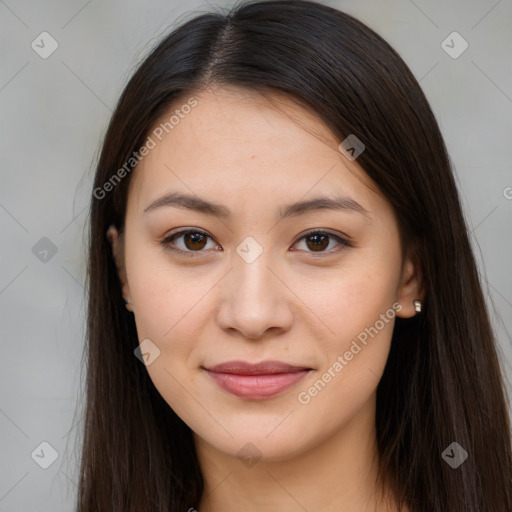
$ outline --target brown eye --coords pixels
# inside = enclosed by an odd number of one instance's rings
[[[352,247],[352,244],[347,240],[339,236],[329,232],[318,230],[307,233],[301,237],[298,242],[302,242],[304,239],[307,250],[305,252],[324,254],[329,254],[341,250],[345,247]],[[326,250],[329,246],[332,239],[338,242],[338,247],[333,249]]]
[[[185,234],[183,239],[186,247],[191,250],[198,250],[203,249],[206,243],[206,238],[204,234],[198,233],[194,233],[190,232]]]
[[[323,235],[314,234],[307,237],[306,240],[307,246],[314,251],[323,251],[329,244],[329,236]]]
[[[190,230],[183,230],[175,233],[165,238],[161,243],[165,249],[186,256],[195,256],[195,253],[199,253],[203,252],[207,245],[208,241],[211,237],[201,230],[196,229]],[[175,243],[181,239],[182,239],[181,243]]]

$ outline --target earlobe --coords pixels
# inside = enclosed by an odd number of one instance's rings
[[[418,258],[408,258],[405,263],[403,269],[401,282],[398,291],[398,301],[403,307],[397,312],[397,316],[403,318],[410,318],[421,312],[425,296],[422,268]]]
[[[123,297],[125,301],[126,308],[130,311],[133,311],[132,303],[130,297],[129,285],[128,285],[124,262],[124,247],[122,234],[120,236],[117,229],[114,225],[110,225],[106,233],[106,236],[112,248],[112,253],[118,272],[118,276],[121,284]]]

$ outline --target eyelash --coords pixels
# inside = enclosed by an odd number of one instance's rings
[[[206,252],[203,250],[193,251],[180,249],[171,244],[175,239],[187,234],[200,234],[213,240],[212,237],[202,230],[198,229],[186,229],[174,233],[166,237],[160,242],[164,249],[185,257],[196,257],[197,253]],[[294,245],[304,239],[317,235],[326,235],[337,240],[343,247],[337,249],[326,251],[319,251],[316,253],[313,251],[305,251],[312,254],[313,257],[324,257],[333,253],[337,253],[345,248],[352,248],[353,244],[346,239],[332,233],[328,231],[324,231],[319,229],[315,229],[306,233],[294,243]]]

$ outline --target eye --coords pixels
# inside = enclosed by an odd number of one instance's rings
[[[353,245],[346,239],[327,231],[323,231],[316,229],[318,230],[311,231],[302,236],[297,243],[304,240],[307,248],[312,250],[307,252],[317,253],[321,254],[336,252],[343,250],[344,247],[353,247]],[[329,246],[332,239],[336,240],[339,244],[337,249],[324,250]]]
[[[198,229],[189,229],[187,230],[182,230],[170,235],[160,242],[164,247],[166,249],[184,256],[195,256],[194,252],[202,252],[206,245],[206,240],[212,238],[203,231]],[[183,237],[182,243],[184,248],[177,247],[174,241]]]
[[[197,253],[204,252],[203,249],[207,248],[207,239],[214,240],[205,232],[198,229],[188,229],[176,232],[166,237],[161,242],[165,249],[177,253],[180,255],[195,257]],[[341,250],[345,247],[353,247],[353,245],[346,239],[327,231],[317,230],[309,232],[302,236],[294,245],[304,240],[307,248],[312,250],[305,251],[320,254],[336,252]],[[338,243],[339,248],[326,250],[333,239]],[[181,247],[174,242],[182,238]],[[213,247],[218,247],[215,243]]]

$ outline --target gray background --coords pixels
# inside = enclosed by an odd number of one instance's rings
[[[1,153],[0,223],[3,237],[0,251],[1,373],[0,402],[1,459],[0,482],[0,511],[72,511],[76,492],[78,447],[74,440],[82,424],[80,372],[84,329],[85,228],[95,159],[114,104],[137,63],[163,34],[198,11],[230,6],[232,2],[180,4],[176,1],[32,1],[0,0],[0,65]],[[421,84],[439,122],[454,165],[493,321],[500,340],[501,359],[510,383],[512,376],[512,276],[509,270],[512,259],[512,187],[512,100],[512,4],[511,0],[453,1],[400,0],[391,2],[330,1],[324,3],[347,11],[377,31],[399,52]],[[58,459],[47,469],[42,469],[30,456],[45,440],[58,452]],[[56,51],[44,60],[30,45],[45,30],[59,43]],[[455,59],[440,44],[455,30],[469,43],[468,49]],[[457,51],[461,41],[447,41]]]

